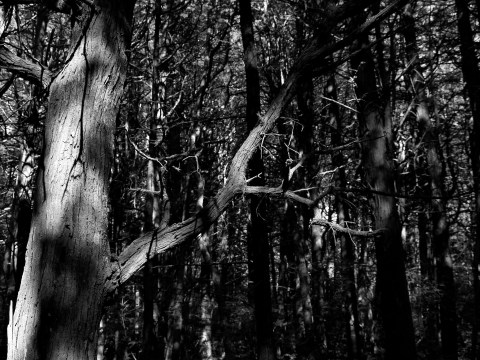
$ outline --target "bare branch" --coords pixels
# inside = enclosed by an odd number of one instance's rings
[[[48,88],[52,79],[52,75],[50,71],[39,64],[34,63],[30,61],[24,59],[14,54],[10,51],[4,46],[0,46],[0,67],[10,71],[16,74],[21,77],[41,85],[45,88]]]
[[[235,196],[249,190],[245,180],[248,163],[256,148],[260,145],[263,135],[271,131],[285,106],[289,104],[295,93],[295,89],[305,72],[310,71],[315,68],[321,68],[325,58],[347,45],[359,35],[368,31],[379,21],[385,18],[400,6],[404,4],[407,0],[396,0],[378,14],[370,19],[350,35],[336,43],[319,44],[318,37],[306,48],[293,67],[290,74],[280,89],[264,115],[260,116],[256,127],[252,130],[235,155],[231,162],[227,183],[207,205],[196,215],[184,221],[160,230],[152,242],[153,231],[146,233],[132,242],[119,256],[117,264],[113,266],[107,287],[110,292],[127,280],[146,263],[150,247],[152,254],[159,254],[206,231],[209,225],[215,221],[223,212]],[[287,195],[309,204],[312,200],[303,198],[293,193],[286,192]],[[366,1],[369,6],[373,1]],[[273,190],[274,194],[280,190]]]
[[[258,186],[248,186],[243,189],[243,193],[250,194],[262,194],[275,196],[287,198],[295,201],[305,205],[311,208],[315,207],[320,201],[328,195],[332,193],[333,187],[329,187],[322,192],[316,199],[311,199],[300,196],[295,192],[290,190],[286,191],[281,187],[272,188],[268,187]]]
[[[320,219],[314,219],[309,223],[312,225],[317,225],[328,226],[335,231],[353,236],[368,237],[372,237],[379,236],[383,234],[388,230],[384,229],[380,229],[369,231],[355,230],[343,227],[335,223]]]

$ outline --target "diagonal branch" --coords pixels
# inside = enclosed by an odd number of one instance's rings
[[[281,197],[293,200],[297,202],[305,205],[309,208],[313,208],[318,205],[319,202],[328,195],[333,193],[334,188],[330,187],[326,188],[323,192],[319,194],[317,198],[313,199],[306,198],[298,195],[296,192],[288,190],[286,192],[281,186],[279,187],[273,188],[261,186],[248,186],[243,189],[243,193],[248,194],[261,194],[273,196]]]
[[[320,219],[314,219],[309,223],[312,225],[317,225],[328,226],[335,231],[342,233],[347,234],[354,236],[367,237],[371,237],[378,236],[384,234],[386,230],[384,229],[380,229],[369,231],[367,231],[355,230],[343,227],[335,223]]]
[[[0,68],[8,70],[27,80],[34,82],[44,87],[44,88],[48,88],[52,79],[52,75],[51,72],[40,65],[24,59],[16,55],[9,50],[4,46],[0,46]]]
[[[289,104],[294,95],[297,84],[305,73],[314,69],[322,68],[327,57],[350,43],[359,35],[367,32],[378,22],[384,19],[400,6],[405,4],[406,0],[396,0],[347,37],[335,43],[327,43],[320,47],[319,42],[323,39],[315,39],[306,48],[295,63],[290,74],[264,115],[260,117],[256,126],[250,133],[237,152],[232,160],[226,185],[218,192],[216,197],[205,206],[197,215],[190,218],[181,223],[174,224],[158,232],[155,243],[151,244],[152,232],[146,233],[132,242],[119,256],[117,264],[113,266],[107,287],[107,291],[113,291],[118,285],[123,283],[127,280],[146,263],[150,246],[152,254],[159,254],[190,239],[206,231],[209,225],[217,219],[227,207],[234,196],[248,190],[246,183],[246,170],[250,159],[262,139],[263,135],[271,131],[285,106]],[[344,14],[337,15],[340,19]],[[366,1],[369,5],[372,1]]]

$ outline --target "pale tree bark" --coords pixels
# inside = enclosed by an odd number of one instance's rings
[[[36,166],[35,161],[35,149],[30,147],[25,139],[21,145],[19,162],[17,168],[17,176],[14,197],[12,204],[12,218],[9,226],[9,230],[11,237],[7,243],[4,269],[9,280],[9,295],[14,309],[16,304],[16,300],[25,263],[25,253],[29,235],[32,215],[31,205],[32,193],[32,183],[34,170]],[[44,6],[39,6],[37,13],[35,26],[34,39],[31,47],[33,57],[39,59],[42,55],[42,48],[40,39],[44,34],[48,18],[48,14]],[[27,122],[36,124],[38,121],[38,103],[37,103],[39,88],[36,84],[31,84],[29,89],[32,100],[30,106],[23,112],[19,112],[19,116],[23,122]]]
[[[22,145],[21,154],[17,168],[17,180],[14,197],[12,204],[12,217],[9,230],[12,238],[6,244],[6,252],[3,267],[8,280],[8,294],[14,309],[16,302],[17,296],[25,263],[25,252],[28,240],[32,215],[31,206],[31,182],[35,165],[32,151],[25,142]]]
[[[19,299],[13,322],[13,337],[10,341],[8,359],[93,359],[96,353],[96,337],[110,269],[107,237],[108,187],[112,159],[115,122],[126,72],[125,44],[128,40],[129,26],[134,1],[115,1],[97,0],[91,7],[86,7],[84,21],[72,54],[63,70],[55,78],[50,88],[49,104],[46,122],[44,155],[38,179],[36,200],[25,269],[19,294]]]

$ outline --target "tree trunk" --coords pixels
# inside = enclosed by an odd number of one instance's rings
[[[256,329],[258,360],[274,360],[273,339],[273,326],[272,307],[269,266],[269,246],[265,219],[266,213],[265,202],[256,196],[250,196],[250,221],[247,242],[249,262],[249,277],[252,282]],[[255,47],[252,10],[250,0],[239,0],[240,12],[240,19],[246,76],[247,104],[246,122],[248,131],[253,130],[257,124],[260,110],[260,86]],[[254,153],[249,163],[249,177],[258,177],[250,183],[258,186],[265,185],[263,161],[258,147]]]
[[[181,254],[180,261],[173,262],[176,264],[172,276],[174,277],[173,281],[172,298],[171,298],[168,310],[168,329],[166,338],[165,353],[164,358],[167,360],[179,360],[184,358],[185,351],[183,344],[184,338],[183,334],[184,330],[183,303],[184,288],[183,287],[185,279],[185,265],[181,262],[185,261],[185,256],[186,251],[185,247],[181,247],[175,250],[177,254]]]
[[[432,210],[432,230],[433,254],[435,258],[437,285],[441,295],[440,306],[440,324],[443,360],[457,360],[457,332],[455,290],[452,261],[449,252],[449,233],[446,210],[444,185],[443,181],[445,174],[437,151],[440,145],[437,133],[431,122],[428,107],[425,83],[420,66],[416,41],[415,24],[412,12],[412,8],[409,4],[405,10],[403,19],[405,26],[404,34],[406,45],[407,60],[411,67],[410,73],[410,81],[413,85],[413,91],[417,100],[416,115],[419,131],[419,136],[423,144],[421,148],[426,158],[426,172],[429,178],[429,193],[432,198],[431,204]]]
[[[158,290],[157,286],[158,282],[158,272],[155,265],[158,265],[158,256],[149,254],[147,263],[144,269],[144,301],[143,324],[143,350],[142,355],[143,359],[147,360],[163,356],[163,349],[159,346],[160,342],[157,337],[157,330],[158,310],[155,305]],[[153,42],[152,80],[151,99],[150,130],[147,138],[148,142],[149,156],[154,157],[158,156],[156,149],[158,144],[157,133],[159,124],[164,121],[160,105],[164,100],[164,93],[162,89],[160,65],[161,60],[160,53],[160,43],[161,11],[158,1],[155,4],[155,20]],[[162,200],[157,193],[162,185],[160,178],[161,175],[157,163],[149,159],[147,165],[147,183],[146,206],[144,228],[144,232],[146,232],[161,228],[163,224],[167,224],[169,220],[169,214],[162,214],[161,208]],[[164,189],[160,192],[166,197]],[[164,202],[167,203],[168,199]]]
[[[416,359],[414,332],[404,264],[404,251],[402,246],[401,229],[394,196],[373,194],[373,212],[376,229],[384,229],[384,232],[375,238],[375,245],[377,265],[376,290],[384,339],[385,359]],[[366,138],[362,150],[362,158],[365,180],[372,189],[383,193],[394,194],[393,146],[390,117],[385,117],[384,106],[381,104],[376,84],[375,68],[372,56],[366,48],[353,57],[352,66],[356,71],[356,93],[359,100],[358,104],[360,128],[360,138]],[[367,39],[363,38],[360,42],[359,47],[367,44]]]
[[[473,118],[473,129],[470,133],[471,161],[473,174],[474,196],[474,217],[475,233],[473,261],[472,266],[474,290],[474,305],[475,313],[473,322],[472,341],[472,359],[480,359],[480,71],[478,65],[478,60],[476,56],[472,28],[470,23],[469,2],[465,0],[456,0],[458,28],[460,39],[460,46],[462,62],[462,71],[468,94]]]
[[[322,323],[319,294],[313,294],[313,290],[320,290],[321,283],[313,284],[314,277],[309,275],[308,266],[308,253],[312,255],[312,267],[319,264],[314,260],[319,249],[319,229],[311,229],[311,221],[315,215],[315,211],[319,211],[318,205],[314,210],[302,207],[299,213],[302,227],[299,232],[299,241],[295,241],[299,281],[300,279],[300,297],[302,309],[302,319],[304,327],[304,331],[301,350],[306,357],[318,356],[322,351],[324,332],[319,325],[315,330],[314,323],[314,317],[318,318],[318,322]],[[314,124],[315,120],[314,107],[314,87],[312,74],[307,73],[297,89],[297,101],[300,114],[300,126],[296,126],[299,156],[298,162],[303,162],[304,167],[297,170],[299,177],[299,188],[305,188],[316,187],[315,173],[318,160],[313,154],[315,141]],[[304,35],[303,23],[300,19],[297,23],[298,41],[300,45],[303,41]],[[308,192],[311,199],[317,198],[319,190],[315,189]],[[313,300],[318,302],[313,305]],[[311,251],[308,250],[311,245]]]
[[[85,7],[85,30],[79,33],[70,60],[51,85],[45,135],[43,163],[39,172],[35,206],[24,274],[14,318],[13,337],[9,345],[8,359],[92,359],[96,355],[98,326],[110,268],[107,237],[108,219],[108,191],[113,149],[113,134],[126,71],[125,45],[128,39],[128,28],[133,8],[133,2],[124,2],[99,0],[91,7]]]
[[[354,360],[363,359],[363,350],[360,326],[358,315],[358,301],[355,277],[355,255],[353,241],[349,235],[340,233],[338,236],[341,248],[341,279],[344,302],[343,311],[348,355],[348,359]],[[331,141],[333,146],[340,146],[342,142],[342,134],[343,130],[342,117],[339,112],[338,104],[334,103],[330,103],[328,107],[329,119],[329,123],[334,125],[331,132]],[[346,188],[345,159],[342,153],[339,152],[332,155],[332,163],[337,169],[335,176],[335,186],[341,188]],[[343,198],[340,194],[336,194],[335,199],[335,205],[337,216],[337,223],[344,227],[348,226],[348,221],[350,220],[347,202]],[[327,82],[326,93],[327,98],[337,101],[337,91],[335,77],[331,76]]]

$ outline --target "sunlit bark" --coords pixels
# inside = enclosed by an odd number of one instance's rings
[[[48,112],[46,122],[44,154],[37,182],[37,194],[25,268],[13,322],[13,336],[9,345],[8,359],[92,359],[96,355],[97,345],[96,336],[110,268],[107,237],[108,217],[108,184],[112,161],[114,128],[126,71],[125,45],[128,35],[133,2],[122,2],[99,0],[91,7],[85,7],[84,33],[80,28],[78,43],[68,63],[51,85]]]

